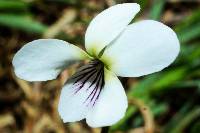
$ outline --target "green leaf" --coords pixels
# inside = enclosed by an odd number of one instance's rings
[[[153,85],[153,87],[152,85],[154,91],[158,91],[163,90],[163,89],[168,87],[176,83],[176,82],[181,80],[185,78],[185,76],[187,73],[187,68],[185,67],[179,67],[181,68],[177,68],[173,70],[165,72],[160,77]]]
[[[153,3],[153,5],[150,11],[149,17],[150,19],[159,20],[161,16],[161,14],[163,10],[165,2],[164,0],[154,0]]]
[[[185,80],[187,81],[177,82],[176,85],[175,83],[173,87],[180,88],[180,89],[184,88],[188,88],[195,87],[199,88],[200,91],[200,80]]]
[[[191,15],[190,15],[182,20],[180,23],[175,26],[175,31],[177,32],[179,40],[183,43],[187,43],[187,42],[192,40],[195,39],[200,36],[200,9],[195,9],[197,10],[192,11]]]
[[[149,0],[136,0],[136,4],[137,2],[140,6],[142,11],[143,10],[145,10],[143,9],[147,7],[149,3],[148,4]]]
[[[159,73],[155,73],[157,74],[152,74],[147,76],[142,80],[137,83],[132,85],[130,88],[129,92],[128,93],[128,97],[130,98],[134,97],[143,98],[144,96],[148,96],[150,91],[151,91],[152,85],[159,79],[160,75]]]
[[[182,63],[186,64],[187,63],[195,60],[199,58],[200,58],[200,43],[198,42],[196,43],[195,43],[184,45],[181,46],[181,50],[179,55],[176,61],[176,63]]]
[[[9,14],[0,14],[0,25],[10,27],[8,28],[13,28],[17,29],[30,33],[43,34],[47,28],[47,26],[37,21],[36,21],[29,17],[20,15],[19,17],[19,15]]]
[[[17,0],[0,0],[0,10],[13,10],[11,11],[16,10],[27,10],[29,5],[30,4]]]
[[[198,122],[194,123],[193,127],[192,125],[191,133],[199,133],[200,129],[200,121],[196,121]]]
[[[176,126],[172,129],[173,130],[168,133],[182,133],[191,122],[195,119],[199,117],[200,117],[200,107],[197,107],[195,108],[188,113],[184,116],[182,118],[179,122],[177,122]]]
[[[185,17],[187,18],[185,18],[180,22],[178,22],[180,23],[176,25],[175,28],[176,31],[180,31],[188,28],[191,27],[191,26],[197,24],[195,23],[199,23],[200,19],[200,14],[199,16],[200,12],[200,9],[195,9],[197,10],[193,10],[191,14],[191,15]]]
[[[184,117],[191,108],[193,105],[193,99],[192,99],[188,101],[187,101],[177,113],[176,111],[176,113],[169,121],[168,123],[167,121],[167,125],[166,123],[163,129],[163,131],[164,133],[168,133],[175,127],[176,127],[179,122],[183,120],[181,119],[184,118]]]
[[[200,37],[200,21],[199,23],[191,25],[191,26],[182,30],[177,32],[178,38],[179,38],[180,42],[185,43],[189,42],[190,41],[199,37]]]

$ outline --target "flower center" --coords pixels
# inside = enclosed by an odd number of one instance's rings
[[[82,90],[82,91],[86,91],[87,95],[86,100],[85,98],[84,104],[87,103],[87,105],[92,105],[93,107],[99,97],[100,93],[103,88],[105,83],[104,78],[104,65],[101,61],[97,60],[92,60],[92,61],[78,69],[78,70],[72,77],[73,81],[74,79],[73,87],[72,87],[74,90],[74,94],[76,94]]]

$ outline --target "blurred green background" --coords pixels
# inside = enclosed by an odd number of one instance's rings
[[[92,129],[85,124],[85,121],[74,123],[63,124],[57,113],[57,104],[62,84],[69,74],[68,69],[56,80],[40,83],[31,83],[23,81],[15,77],[11,63],[13,55],[26,43],[38,38],[56,38],[65,40],[80,47],[84,48],[84,34],[89,23],[94,16],[106,8],[118,3],[129,2],[138,2],[141,6],[141,10],[136,17],[133,22],[145,19],[151,19],[160,21],[169,26],[175,30],[181,43],[181,51],[176,61],[169,67],[161,72],[138,78],[120,78],[126,90],[128,97],[137,101],[134,105],[130,105],[124,118],[115,125],[109,128],[109,132],[124,133],[153,133],[200,133],[200,37],[200,0],[104,0],[0,0],[0,133],[62,133],[66,132],[73,133],[98,133],[101,129]],[[147,130],[149,120],[150,122],[150,131]],[[151,122],[154,118],[154,123]]]

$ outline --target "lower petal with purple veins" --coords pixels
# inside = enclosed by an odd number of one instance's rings
[[[87,113],[95,104],[97,100],[104,85],[104,67],[102,63],[98,61],[94,60],[89,63],[90,64],[85,65],[78,70],[65,84],[62,90],[60,98],[58,110],[60,115],[64,122],[69,122],[78,121],[85,118]]]

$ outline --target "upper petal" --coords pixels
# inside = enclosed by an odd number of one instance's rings
[[[134,17],[139,11],[140,10],[140,6],[138,4],[134,3],[125,3],[123,4],[119,4],[111,7],[105,10],[96,16],[91,22],[88,28],[87,29],[85,37],[85,45],[87,50],[90,54],[95,55],[97,56],[101,50],[119,35],[131,21]]]
[[[126,29],[117,40],[105,50],[101,60],[106,63],[111,70],[115,72],[118,76],[131,77],[136,77],[152,73],[159,71],[163,69],[169,65],[174,61],[178,54],[180,49],[180,45],[177,37],[175,33],[172,29],[165,25],[159,22],[151,20],[145,20],[129,25]]]
[[[60,72],[69,65],[75,61],[81,60],[87,58],[87,54],[82,50],[77,47],[66,42],[61,40],[53,39],[40,39],[31,42],[25,45],[18,51],[14,57],[12,62],[13,64],[15,73],[19,78],[30,81],[43,81],[48,80],[55,79]]]
[[[86,122],[92,127],[98,127],[109,126],[114,124],[120,120],[125,114],[126,110],[128,106],[127,98],[123,87],[121,83],[117,77],[111,72],[105,69],[105,84],[100,94],[99,98],[93,108],[90,110],[89,111],[86,117]]]

